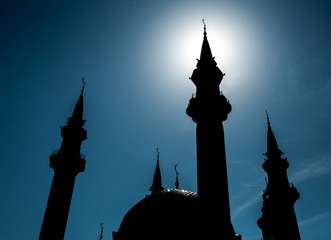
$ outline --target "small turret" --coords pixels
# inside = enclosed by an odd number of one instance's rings
[[[161,173],[159,165],[159,153],[158,148],[156,149],[157,153],[157,162],[155,171],[153,179],[153,183],[149,190],[150,190],[152,194],[153,194],[160,191],[164,190],[164,188],[162,186]]]

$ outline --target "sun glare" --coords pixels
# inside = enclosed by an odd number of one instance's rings
[[[183,77],[188,79],[191,75],[193,70],[196,66],[197,61],[200,57],[200,53],[203,40],[203,24],[199,11],[193,11],[185,14],[181,12],[173,13],[159,25],[152,43],[154,51],[158,55],[154,58],[160,63],[159,67],[167,77],[167,85],[176,91],[183,89],[187,89],[187,81],[181,80]],[[252,71],[252,59],[249,58],[253,54],[256,60],[257,54],[253,49],[256,42],[251,27],[247,21],[242,20],[236,15],[230,17],[226,16],[220,17],[220,13],[216,14],[215,10],[211,10],[205,15],[205,20],[207,31],[207,36],[211,49],[219,68],[226,74],[226,78],[222,85],[222,90],[234,91],[237,85],[248,84],[241,80],[244,71]]]

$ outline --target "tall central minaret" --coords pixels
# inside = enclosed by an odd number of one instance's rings
[[[204,228],[208,237],[228,240],[233,239],[241,239],[240,235],[236,235],[232,226],[230,212],[226,160],[224,134],[222,122],[226,120],[231,110],[231,105],[224,95],[220,91],[219,86],[225,74],[218,68],[211,51],[207,38],[206,27],[204,23],[204,35],[200,58],[197,63],[197,67],[193,72],[191,79],[196,86],[196,96],[191,98],[186,111],[188,116],[192,117],[193,121],[197,124],[196,132],[197,152],[198,194],[201,201],[203,216],[205,224]]]
[[[80,96],[77,102],[72,115],[68,120],[68,124],[61,128],[61,136],[64,138],[60,150],[54,151],[50,158],[50,167],[54,169],[54,175],[51,188],[45,213],[40,234],[39,240],[60,240],[64,238],[65,231],[72,195],[76,176],[79,172],[83,172],[85,168],[85,156],[80,154],[81,146],[82,142],[87,138],[87,132],[83,127],[85,120],[83,120],[83,106],[84,84]]]

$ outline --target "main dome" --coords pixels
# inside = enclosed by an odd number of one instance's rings
[[[166,189],[147,196],[130,209],[123,219],[118,232],[114,232],[113,240],[136,239],[182,239],[195,238],[199,228],[199,220],[200,210],[198,202],[199,200],[197,193],[191,191],[178,189]]]

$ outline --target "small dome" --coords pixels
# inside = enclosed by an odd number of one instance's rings
[[[199,210],[197,193],[186,190],[176,189],[167,189],[147,196],[130,209],[123,219],[118,232],[114,234],[114,240],[135,239],[186,239],[191,238],[195,239],[199,226]]]

